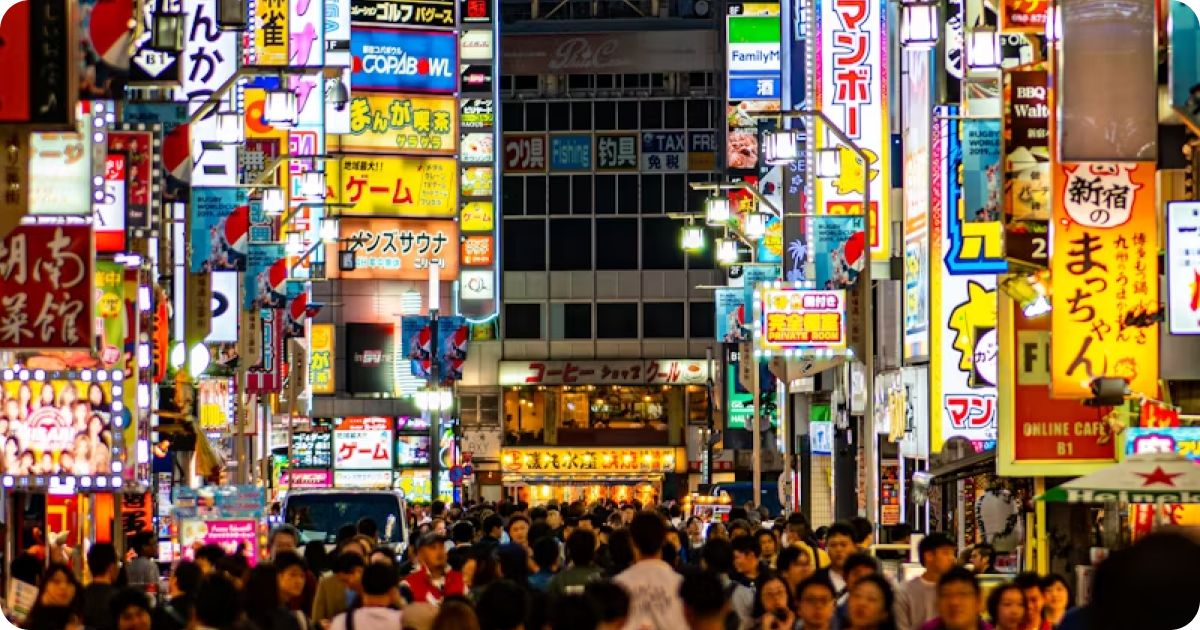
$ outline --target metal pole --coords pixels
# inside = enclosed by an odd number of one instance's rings
[[[289,375],[289,388],[288,392],[289,402],[289,409],[287,421],[287,442],[288,446],[287,451],[287,462],[288,482],[285,487],[288,492],[291,489],[294,471],[293,466],[296,405],[297,392],[294,386],[294,375]],[[294,352],[297,342],[293,339],[289,341],[289,352]],[[293,355],[289,354],[289,358]]]
[[[427,399],[431,404],[432,410],[430,414],[429,433],[430,438],[429,452],[431,478],[430,483],[430,502],[438,500],[439,490],[441,419],[442,413],[441,406],[439,367],[439,320],[438,273],[436,264],[431,264],[430,269],[430,337],[431,348],[429,376],[429,394]]]
[[[753,374],[752,378],[753,390],[753,407],[754,405],[752,440],[752,468],[754,497],[753,502],[755,506],[761,504],[761,446],[760,442],[761,402],[760,363],[756,357],[750,356],[749,360],[753,362]]]
[[[706,366],[708,370],[707,393],[707,417],[706,430],[704,434],[704,458],[702,473],[702,483],[706,485],[712,485],[713,464],[714,401],[715,392],[714,384],[713,349],[710,345],[706,350]]]

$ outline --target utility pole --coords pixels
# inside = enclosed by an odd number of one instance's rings
[[[710,345],[706,350],[706,367],[708,371],[707,390],[707,416],[706,429],[704,433],[704,458],[702,462],[702,484],[711,485],[713,476],[713,460],[714,408],[715,384],[713,361],[713,349]]]
[[[427,400],[431,403],[429,430],[430,490],[430,503],[439,499],[440,450],[442,403],[439,371],[439,304],[440,300],[438,267],[436,263],[431,262],[430,267],[428,303],[430,323],[430,342],[431,346],[429,376],[429,391]]]

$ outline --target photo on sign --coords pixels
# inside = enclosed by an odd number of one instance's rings
[[[108,381],[55,380],[50,381],[4,381],[0,391],[0,408],[5,412],[0,422],[0,435],[6,440],[0,468],[4,474],[20,477],[34,477],[56,475],[107,475],[113,472],[113,446],[123,446],[123,432],[114,430],[112,418],[122,415],[123,384]]]
[[[461,193],[463,197],[493,197],[493,167],[468,167],[461,170]]]
[[[94,226],[97,252],[122,252],[125,248],[125,219],[127,195],[127,167],[130,156],[126,153],[118,153],[110,151],[105,161],[104,182],[104,201],[95,203]]]
[[[463,133],[461,141],[462,151],[459,159],[463,163],[476,164],[480,163],[489,164],[494,161],[494,142],[492,133],[481,133]]]

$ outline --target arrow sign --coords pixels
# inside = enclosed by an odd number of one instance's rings
[[[160,79],[164,72],[176,64],[176,59],[175,55],[159,51],[154,51],[147,49],[143,49],[132,59],[135,65],[145,76],[149,80],[156,80]]]

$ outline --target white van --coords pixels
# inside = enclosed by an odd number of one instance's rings
[[[357,525],[360,519],[369,517],[378,525],[381,544],[394,550],[397,556],[402,554],[407,545],[409,535],[406,516],[406,503],[399,492],[387,490],[325,489],[298,489],[287,493],[282,502],[283,521],[300,530],[302,542],[321,541],[331,546],[335,541],[338,530],[345,525]]]

